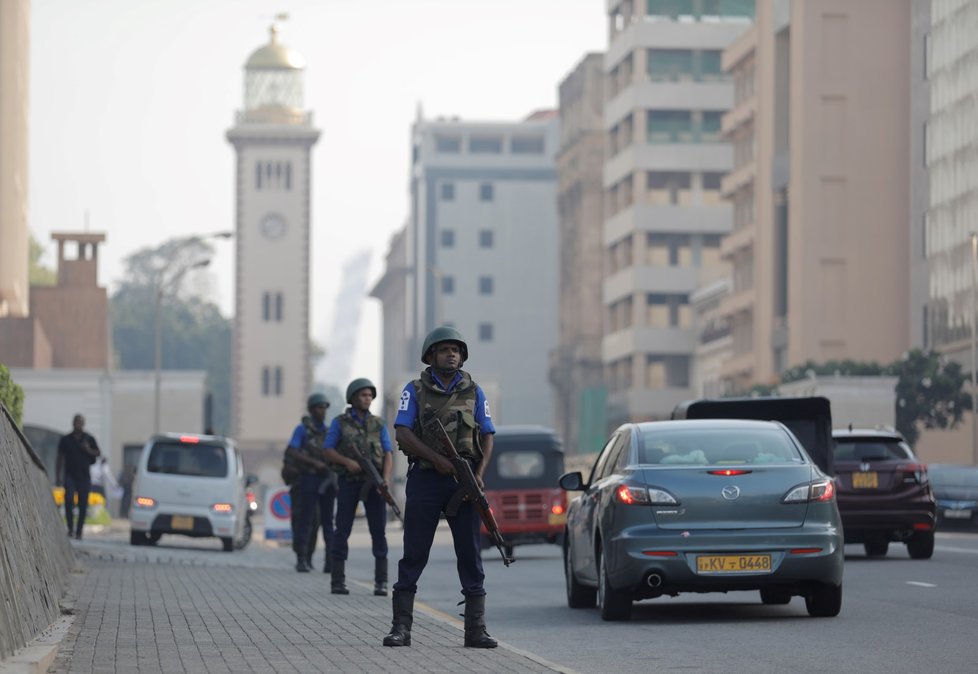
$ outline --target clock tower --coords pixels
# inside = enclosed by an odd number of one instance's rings
[[[244,107],[226,136],[236,152],[236,291],[232,360],[232,436],[247,454],[250,469],[278,468],[284,441],[302,413],[311,387],[309,326],[310,214],[311,150],[320,134],[312,125],[312,113],[303,109],[303,76],[306,63],[300,54],[280,43],[277,23],[270,27],[270,41],[252,53],[245,65]]]

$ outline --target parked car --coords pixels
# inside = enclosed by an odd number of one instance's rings
[[[930,559],[933,553],[936,506],[926,465],[917,458],[900,433],[891,429],[855,429],[833,430],[835,468],[839,507],[847,543],[862,543],[868,556],[886,556],[890,542],[904,542],[912,559]]]
[[[220,539],[224,550],[229,552],[244,547],[250,537],[250,511],[246,494],[246,488],[257,480],[254,476],[244,474],[242,458],[239,451],[230,439],[218,436],[166,433],[152,436],[142,450],[136,472],[130,516],[132,545],[155,545],[164,534],[176,534],[193,537],[216,537]]]
[[[486,495],[504,541],[504,550],[507,557],[513,557],[513,546],[537,543],[557,543],[564,529],[567,510],[567,495],[558,485],[558,480],[564,469],[564,454],[561,441],[553,430],[540,426],[501,426],[496,429],[491,460],[484,476]],[[482,530],[483,547],[491,547],[493,543],[483,525]]]
[[[844,551],[841,522],[835,499],[834,481],[816,465],[795,436],[779,422],[716,419],[651,422],[623,425],[615,431],[597,458],[586,481],[580,472],[563,474],[559,483],[565,490],[582,492],[570,505],[563,549],[568,606],[575,608],[598,606],[604,620],[629,619],[633,601],[678,593],[758,590],[764,604],[787,604],[795,594],[804,598],[811,616],[836,616],[841,610]]]
[[[971,465],[939,464],[929,464],[929,475],[936,503],[937,529],[978,529],[978,467]]]

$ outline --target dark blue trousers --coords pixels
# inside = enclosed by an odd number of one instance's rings
[[[416,592],[418,581],[427,563],[441,513],[460,486],[452,475],[443,475],[432,469],[423,469],[415,462],[408,471],[404,520],[404,555],[398,566],[398,579],[393,588],[399,591]],[[456,516],[447,518],[452,533],[462,594],[466,596],[484,596],[484,573],[481,555],[480,536],[480,518],[472,503],[466,501],[461,504]]]
[[[90,479],[83,479],[66,474],[64,480],[64,504],[67,527],[69,535],[73,532],[81,533],[86,519],[91,483]],[[74,524],[74,503],[76,492],[78,500],[78,517],[77,528]]]
[[[336,527],[333,544],[331,548],[333,559],[342,561],[348,558],[348,540],[352,530],[357,506],[366,482],[347,480],[345,476],[340,476],[337,503]],[[388,545],[385,534],[386,518],[386,502],[372,485],[363,499],[365,512],[372,543],[372,554],[377,559],[386,559],[388,554]]]
[[[325,477],[320,474],[300,474],[297,492],[297,503],[293,503],[292,507],[297,510],[296,525],[293,548],[297,551],[310,552],[318,534],[317,520],[322,526],[324,539],[328,547],[334,537],[333,513],[336,493],[334,486],[327,488],[320,493]]]

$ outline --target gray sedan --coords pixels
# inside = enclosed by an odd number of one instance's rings
[[[804,596],[810,616],[837,616],[841,607],[844,548],[834,482],[814,464],[799,442],[785,426],[777,422],[730,420],[690,420],[626,424],[617,429],[601,451],[586,482],[580,472],[563,474],[559,483],[564,490],[582,492],[569,507],[564,549],[567,598],[570,608],[599,607],[604,620],[628,620],[633,601],[685,592],[721,592],[757,589],[764,604],[787,604],[794,595]]]

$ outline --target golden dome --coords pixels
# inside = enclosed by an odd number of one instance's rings
[[[246,69],[258,69],[301,70],[305,68],[305,59],[296,51],[283,45],[278,42],[278,26],[273,24],[270,28],[270,38],[269,43],[255,50],[248,59],[245,65]]]

